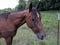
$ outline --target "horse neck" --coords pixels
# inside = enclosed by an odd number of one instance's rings
[[[26,10],[18,12],[14,13],[11,13],[8,19],[10,20],[11,24],[14,24],[14,26],[18,27],[24,24],[25,22],[25,17],[28,11]]]

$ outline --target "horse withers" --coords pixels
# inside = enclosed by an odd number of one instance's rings
[[[32,6],[32,2],[29,7],[30,8],[22,11],[15,12],[7,13],[0,14],[0,38],[4,38],[6,41],[7,45],[12,45],[12,42],[13,38],[16,34],[17,29],[22,25],[25,23],[26,23],[28,27],[32,29],[32,31],[36,34],[39,39],[43,40],[45,36],[45,31],[41,22],[41,14],[40,16],[38,9],[39,9],[39,5],[38,3],[37,8],[33,7]]]

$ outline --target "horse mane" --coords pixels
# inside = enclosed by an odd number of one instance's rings
[[[5,13],[0,13],[0,16],[5,17],[7,19],[9,14],[12,12],[3,12]]]
[[[0,16],[5,17],[7,19],[10,14],[13,13],[21,11],[24,11],[26,9],[18,9],[20,10],[10,12],[6,12],[0,13]]]

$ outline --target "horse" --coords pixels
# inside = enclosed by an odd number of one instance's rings
[[[0,38],[4,38],[6,42],[7,45],[12,45],[12,41],[14,36],[16,35],[17,29],[21,26],[26,23],[27,26],[36,34],[37,38],[43,40],[46,35],[45,32],[43,25],[41,21],[41,14],[39,12],[39,6],[40,4],[37,5],[37,7],[33,7],[32,4],[32,2],[31,2],[28,9],[22,11],[12,12],[4,13],[0,14]]]

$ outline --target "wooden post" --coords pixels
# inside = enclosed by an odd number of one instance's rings
[[[60,16],[60,12],[58,15],[58,26],[57,37],[57,45],[59,45],[59,26]]]
[[[59,45],[59,19],[58,21],[58,26],[57,37],[57,45]]]

